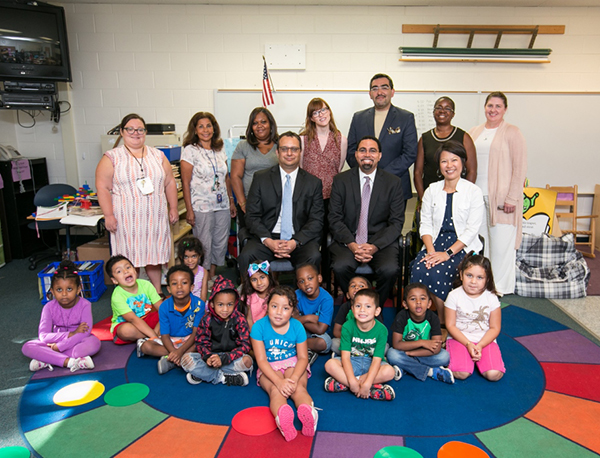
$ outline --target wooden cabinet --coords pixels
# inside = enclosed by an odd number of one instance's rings
[[[168,265],[170,267],[174,265],[177,254],[177,246],[180,239],[189,234],[191,235],[192,227],[187,223],[186,218],[187,211],[183,197],[183,193],[179,190],[178,195],[178,205],[179,221],[175,225],[171,226],[171,256]]]
[[[28,216],[35,212],[34,197],[38,190],[49,183],[46,160],[45,158],[22,158],[8,161],[0,161],[0,172],[4,185],[0,192],[1,196],[0,203],[0,216],[2,224],[2,231],[6,262],[16,258],[25,258],[38,251],[45,249],[46,245],[42,239],[37,237],[36,231],[27,227],[31,220],[27,220]],[[13,162],[28,160],[31,178],[19,180],[13,179]],[[52,247],[55,243],[52,238],[48,243]]]

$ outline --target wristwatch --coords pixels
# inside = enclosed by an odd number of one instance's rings
[[[450,258],[453,256],[454,253],[450,248],[446,250],[446,255],[447,253]]]

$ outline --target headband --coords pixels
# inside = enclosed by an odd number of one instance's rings
[[[261,271],[266,274],[267,274],[268,276],[269,272],[270,265],[268,261],[263,261],[263,262],[259,264],[253,263],[249,265],[248,270],[248,276],[250,277],[259,271]]]

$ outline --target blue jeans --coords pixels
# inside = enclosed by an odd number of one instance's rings
[[[235,374],[246,371],[246,372],[250,372],[249,376],[251,375],[252,367],[247,368],[243,361],[243,357],[238,358],[229,364],[219,368],[215,368],[208,366],[199,353],[193,352],[188,354],[192,361],[192,364],[182,364],[182,368],[196,377],[206,382],[217,384],[222,383],[224,379],[224,374]]]
[[[449,364],[450,358],[449,353],[444,349],[440,349],[439,353],[431,356],[417,357],[409,356],[403,351],[398,350],[394,348],[390,348],[388,351],[386,356],[390,364],[394,365],[411,374],[419,380],[424,381],[426,380],[429,369],[435,367],[446,366]]]

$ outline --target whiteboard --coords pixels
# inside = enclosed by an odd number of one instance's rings
[[[595,138],[600,132],[597,112],[600,105],[600,93],[507,93],[509,107],[505,117],[506,121],[519,127],[526,139],[528,150],[528,176],[531,186],[544,187],[547,183],[556,186],[578,184],[581,193],[593,193],[595,184],[600,182],[600,144]],[[308,103],[314,97],[321,97],[330,104],[337,126],[346,136],[354,112],[373,106],[367,91],[304,91],[284,90],[274,93],[275,103],[269,107],[277,122],[280,133],[286,130],[299,131],[304,122]],[[393,104],[414,113],[419,135],[435,126],[432,114],[433,105],[436,99],[443,95],[449,95],[456,103],[456,113],[452,123],[466,131],[485,121],[483,107],[487,93],[465,92],[397,92],[392,100]],[[215,115],[225,137],[230,129],[236,136],[244,133],[250,112],[254,107],[262,105],[261,92],[248,90],[216,90],[214,94]]]

